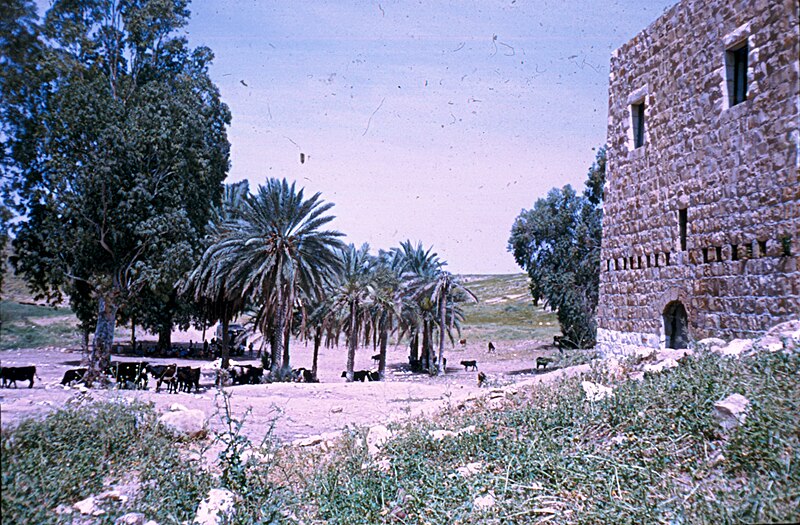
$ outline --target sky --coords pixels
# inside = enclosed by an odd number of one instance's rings
[[[193,17],[185,29],[191,44],[210,46],[216,57],[210,72],[231,112],[231,167],[227,183],[249,179],[251,190],[271,176],[295,181],[308,193],[321,192],[323,200],[335,203],[333,227],[346,234],[346,242],[387,249],[406,239],[432,246],[453,273],[511,273],[520,271],[506,245],[515,217],[551,189],[569,184],[582,189],[586,174],[606,136],[608,97],[608,66],[611,52],[655,20],[675,0],[379,0],[196,0],[189,6]]]

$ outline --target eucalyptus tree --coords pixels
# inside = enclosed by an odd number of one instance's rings
[[[16,197],[16,212],[22,219],[16,228],[13,263],[37,293],[54,300],[75,281],[86,283],[97,302],[97,320],[94,340],[89,357],[89,383],[108,362],[119,308],[146,288],[167,290],[192,267],[213,206],[218,203],[229,162],[229,145],[225,131],[231,117],[207,71],[214,54],[206,47],[191,48],[179,31],[189,20],[186,0],[84,0],[55,0],[42,24],[41,52],[29,57],[23,88],[12,90],[15,98],[2,100],[16,108],[3,136],[11,180],[7,190]]]
[[[271,363],[270,377],[274,380],[286,378],[291,363],[283,359],[284,339],[288,319],[298,301],[307,302],[322,293],[324,287],[332,283],[340,269],[338,254],[343,245],[340,232],[321,229],[335,217],[326,214],[334,204],[322,201],[318,192],[306,200],[303,189],[297,190],[294,183],[290,184],[285,180],[269,179],[254,195],[248,196],[238,219],[226,221],[217,240],[209,249],[218,260],[220,271],[217,278],[226,285],[227,294],[248,298],[258,305],[257,326],[263,334],[270,336]]]
[[[373,292],[373,275],[374,259],[369,253],[369,246],[365,244],[358,248],[351,244],[340,251],[342,269],[338,281],[333,288],[330,297],[331,311],[345,318],[342,328],[346,335],[348,348],[346,374],[347,382],[352,382],[354,377],[355,356],[360,336],[370,321],[370,299]]]

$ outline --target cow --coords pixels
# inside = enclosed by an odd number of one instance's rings
[[[201,372],[199,367],[194,368],[187,366],[183,367],[178,367],[176,371],[178,387],[179,391],[184,391],[190,394],[193,385],[195,389],[195,392],[199,392],[199,384]]]
[[[381,358],[381,354],[376,354],[371,357],[371,359],[375,362],[379,362]]]
[[[496,349],[494,344],[490,341],[488,344],[488,352],[491,353],[495,351]]]
[[[133,384],[136,389],[147,389],[148,381],[147,369],[148,363],[144,362],[117,362],[112,364],[110,368],[112,376],[116,379],[118,387],[123,388],[129,383]]]
[[[148,365],[146,369],[157,381],[156,388],[156,392],[159,392],[161,387],[162,383],[167,382],[168,393],[173,390],[173,383],[175,383],[175,387],[177,387],[177,364],[171,364],[169,365]]]
[[[367,380],[372,381],[378,379],[372,379],[370,375],[370,371],[366,370],[362,370],[358,371],[354,371],[353,375],[354,379],[352,380],[357,381],[366,382]],[[341,377],[346,378],[348,373],[344,370]]]
[[[466,347],[467,343],[467,339],[465,338],[459,340],[459,343],[462,348]]]
[[[75,369],[71,369],[66,371],[61,382],[61,386],[62,385],[68,386],[74,383],[79,383],[83,382],[84,376],[87,371],[87,368],[79,368]]]
[[[317,383],[320,381],[315,378],[311,370],[303,368],[299,368],[292,371],[293,377],[293,382],[310,383]]]
[[[562,336],[557,335],[553,337],[553,346],[557,348],[562,349],[563,347],[563,336]]]
[[[477,371],[477,361],[475,360],[461,360],[461,365],[465,367],[465,371],[466,371],[471,367],[473,371]]]
[[[264,371],[264,367],[255,367],[251,365],[236,365],[229,369],[232,384],[260,384]]]
[[[537,357],[536,362],[536,368],[537,370],[541,367],[546,369],[547,365],[552,362],[553,362],[553,358],[543,357]]]
[[[16,381],[30,381],[29,388],[32,388],[34,381],[34,377],[36,374],[36,366],[26,366],[24,367],[0,367],[0,377],[2,377],[2,387],[10,387],[12,382],[14,384],[14,388],[17,388]]]
[[[479,387],[482,387],[487,381],[487,377],[484,372],[479,372],[477,376],[478,384]]]

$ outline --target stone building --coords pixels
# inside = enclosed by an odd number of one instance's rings
[[[775,324],[800,316],[800,5],[798,0],[682,0],[611,56],[606,189],[598,318],[598,344],[624,350],[628,346],[683,348],[690,340],[711,336],[742,337],[755,335]]]

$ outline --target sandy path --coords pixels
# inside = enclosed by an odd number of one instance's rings
[[[477,359],[479,368],[495,383],[506,384],[554,379],[571,369],[539,374],[531,369],[536,357],[554,352],[539,341],[495,342],[498,351],[487,355],[483,342],[468,345],[465,349],[448,349],[448,374],[442,378],[405,372],[407,349],[402,346],[389,348],[387,382],[347,383],[340,377],[346,358],[344,347],[320,350],[320,384],[282,383],[228,387],[234,414],[240,417],[249,409],[245,432],[251,440],[259,441],[274,423],[274,436],[283,441],[341,430],[350,425],[367,426],[442,407],[487,390],[478,388],[474,370],[467,372],[457,364],[461,359]],[[13,425],[23,418],[45,413],[81,394],[77,388],[66,389],[59,384],[64,372],[80,363],[81,353],[52,349],[7,350],[0,353],[3,366],[36,365],[39,378],[32,390],[23,382],[18,389],[0,389],[0,412],[3,428]],[[199,408],[209,416],[212,429],[221,428],[221,419],[214,414],[219,403],[212,370],[204,370],[199,394],[155,392],[152,380],[149,390],[93,390],[90,394],[94,399],[132,398],[154,403],[158,410],[168,410],[171,404],[179,403],[189,408]],[[300,343],[292,347],[292,365],[310,367],[312,349]],[[357,356],[356,369],[369,369],[372,365],[372,348],[362,348]],[[181,366],[204,366],[207,361],[179,360]],[[149,359],[150,363],[171,363],[176,359]],[[120,360],[137,360],[130,358],[114,358]]]

